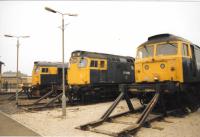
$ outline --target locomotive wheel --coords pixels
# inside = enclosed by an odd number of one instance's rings
[[[151,94],[143,93],[138,96],[140,97],[138,97],[140,102],[143,107],[144,107],[149,103],[152,98],[152,95]]]
[[[198,100],[193,94],[188,94],[188,103],[190,104],[188,104],[191,111],[194,112],[198,110],[198,102],[197,104]]]
[[[72,105],[74,104],[75,96],[74,94],[70,89],[67,95],[69,103]]]
[[[81,92],[81,103],[84,104],[86,103],[86,99],[85,98],[86,96],[84,92]]]

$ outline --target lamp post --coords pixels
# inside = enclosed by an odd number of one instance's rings
[[[0,61],[0,93],[2,90],[2,65],[6,65],[4,63]],[[0,55],[0,57],[1,57],[1,56]]]
[[[62,80],[63,93],[62,98],[62,116],[65,117],[66,117],[66,102],[65,87],[65,71],[64,56],[64,17],[65,15],[70,16],[78,16],[77,14],[67,13],[62,13],[53,9],[49,8],[50,7],[45,7],[45,11],[46,10],[53,13],[57,13],[62,16],[62,25],[61,30],[62,28],[62,68],[63,66],[62,71],[63,72],[62,75],[63,73]]]
[[[22,38],[28,38],[31,36],[20,36],[8,35],[4,35],[5,37],[12,38],[16,38],[17,40],[17,59],[16,74],[17,85],[16,89],[17,87],[16,92],[16,104],[18,107],[18,91],[19,85],[18,87],[19,83],[19,68],[18,70],[19,64],[19,39]]]

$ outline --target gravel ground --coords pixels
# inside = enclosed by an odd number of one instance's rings
[[[63,120],[61,116],[62,112],[61,108],[57,108],[50,110],[30,112],[23,112],[19,111],[15,113],[10,115],[13,118],[19,122],[27,126],[38,133],[43,136],[79,136],[84,137],[89,136],[94,137],[107,137],[106,135],[95,133],[88,131],[82,131],[74,128],[75,127],[98,119],[113,102],[109,102],[105,103],[100,103],[92,105],[78,106],[71,106],[67,107],[67,118]],[[157,121],[151,124],[151,128],[141,128],[139,132],[135,135],[138,137],[199,137],[200,125],[200,111],[196,111],[198,112],[188,114],[184,117],[174,117],[170,116],[161,121]],[[118,113],[127,110],[127,106],[125,102],[121,101],[114,113]],[[107,125],[106,130],[110,129],[111,130],[118,130],[119,125]],[[139,106],[138,102],[134,101],[134,106]],[[100,128],[105,128],[104,126]]]

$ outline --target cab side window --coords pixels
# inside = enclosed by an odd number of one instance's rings
[[[48,68],[42,68],[42,73],[48,73]]]
[[[184,43],[183,42],[182,49],[182,55],[185,56],[189,56],[188,47],[188,45]]]
[[[38,73],[40,69],[38,66],[35,68],[35,72]]]
[[[90,67],[98,67],[98,61],[92,60],[91,59]]]
[[[77,65],[81,68],[85,68],[87,65],[87,60],[83,58],[81,60],[80,58],[79,65]]]
[[[100,61],[100,68],[104,68],[105,66],[105,61]]]

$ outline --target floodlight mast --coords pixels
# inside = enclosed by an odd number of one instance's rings
[[[78,16],[78,14],[66,13],[62,13],[53,9],[49,8],[50,7],[45,7],[45,11],[46,10],[53,13],[57,13],[61,15],[62,17],[62,28],[61,26],[62,32],[62,67],[63,65],[62,74],[63,74],[62,77],[62,85],[63,89],[62,102],[62,115],[64,119],[66,116],[66,102],[65,87],[65,71],[64,56],[64,17],[65,15],[72,16]]]
[[[4,35],[5,37],[12,38],[17,38],[17,59],[16,74],[17,85],[16,88],[16,106],[18,106],[18,98],[19,84],[19,47],[20,43],[19,45],[19,39],[22,38],[28,38],[31,36],[21,36],[7,35],[8,34]]]

